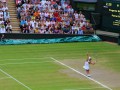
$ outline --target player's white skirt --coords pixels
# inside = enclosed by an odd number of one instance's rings
[[[89,70],[89,66],[84,66],[82,67],[86,70]]]

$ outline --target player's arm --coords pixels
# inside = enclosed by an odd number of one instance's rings
[[[89,60],[89,64],[90,64],[94,65],[95,63],[95,61],[92,61],[92,58],[90,56]]]
[[[96,64],[94,63],[96,62],[91,62],[92,65]]]

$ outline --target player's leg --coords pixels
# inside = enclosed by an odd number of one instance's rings
[[[86,73],[89,78],[90,76],[90,70],[88,70],[90,69],[86,70]]]

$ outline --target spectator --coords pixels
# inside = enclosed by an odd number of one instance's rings
[[[4,23],[1,23],[0,28],[0,33],[6,33],[6,29],[5,28]]]
[[[5,9],[4,15],[4,19],[5,21],[10,18],[9,12],[6,10]]]
[[[71,33],[74,34],[75,34],[76,25],[74,23],[71,29]]]
[[[27,24],[26,20],[23,18],[20,20],[20,24],[21,32],[23,32]]]
[[[5,27],[8,26],[6,25],[10,23],[10,22],[9,18],[7,18],[4,22]]]
[[[84,24],[81,28],[81,30],[85,31],[86,30],[86,26]]]
[[[8,10],[8,8],[6,4],[5,3],[2,9],[2,11],[6,12],[4,11]]]
[[[6,31],[9,33],[12,33],[12,26],[9,22],[6,27]]]
[[[83,35],[83,30],[80,29],[82,28],[79,28],[78,33],[79,35]]]

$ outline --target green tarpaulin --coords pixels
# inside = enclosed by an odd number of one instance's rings
[[[47,39],[5,39],[0,41],[0,44],[3,45],[9,45],[24,44],[35,44],[50,43],[54,43],[69,42],[94,42],[102,40],[96,35],[92,35],[90,36],[81,36],[69,37],[61,38]]]

